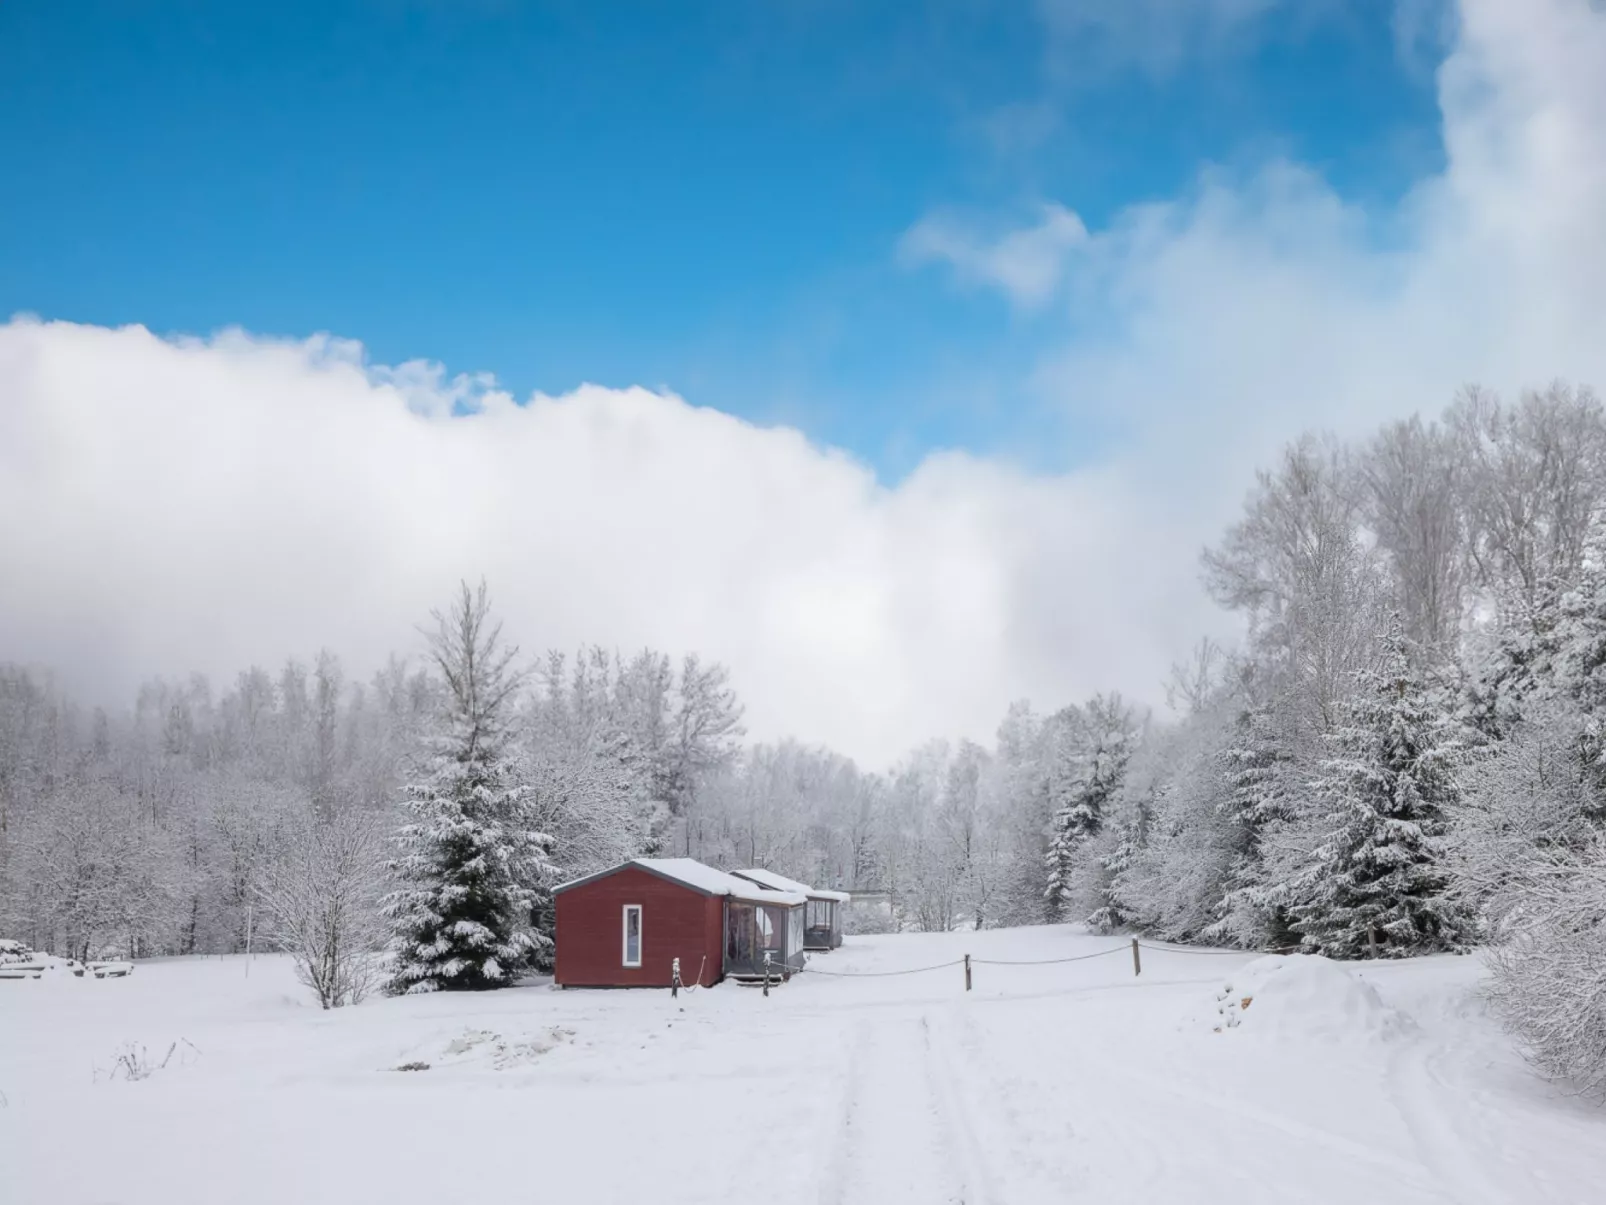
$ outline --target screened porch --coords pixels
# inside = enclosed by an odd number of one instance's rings
[[[767,954],[770,975],[784,979],[804,967],[804,915],[806,905],[802,903],[762,902],[731,897],[727,900],[724,971],[726,975],[741,978],[762,978],[765,974]]]
[[[836,898],[810,894],[805,905],[804,934],[803,941],[805,950],[831,950],[841,945],[843,917],[845,902]]]

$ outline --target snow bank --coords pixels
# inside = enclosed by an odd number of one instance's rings
[[[1344,965],[1316,955],[1270,956],[1255,960],[1223,980],[1208,1008],[1199,1010],[1189,1025],[1220,1033],[1252,1033],[1276,1039],[1344,1041],[1387,1041],[1413,1030],[1414,1024],[1408,1016],[1384,1003],[1372,985]]]

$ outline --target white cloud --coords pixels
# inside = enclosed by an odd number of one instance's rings
[[[1059,204],[1042,205],[1038,223],[988,238],[951,215],[936,215],[926,218],[905,234],[900,249],[905,261],[914,265],[943,260],[953,266],[965,280],[1000,287],[1020,306],[1034,309],[1050,300],[1060,284],[1066,254],[1087,241],[1088,233],[1080,217]]]
[[[1606,97],[1597,69],[1606,59],[1606,11],[1586,0],[1465,0],[1438,80],[1448,163],[1443,173],[1421,181],[1397,212],[1378,215],[1347,205],[1319,176],[1295,164],[1273,163],[1246,180],[1208,171],[1186,199],[1133,208],[1085,240],[1053,252],[1038,273],[1064,281],[1070,314],[1060,341],[1038,369],[1038,386],[1056,403],[1072,410],[1112,412],[1130,430],[1133,448],[1121,470],[1219,523],[1248,486],[1250,468],[1305,425],[1321,424],[1351,434],[1417,409],[1436,412],[1469,380],[1510,391],[1560,376],[1606,386],[1606,289]],[[997,244],[980,240],[952,249],[958,266]]]
[[[366,371],[351,344],[271,342],[237,335],[171,344],[142,331],[14,322],[0,333],[0,656],[55,663],[74,681],[119,691],[150,672],[224,672],[331,645],[358,669],[413,641],[412,625],[462,576],[488,575],[511,628],[530,650],[588,640],[701,651],[732,664],[757,736],[794,732],[881,764],[932,733],[988,735],[1009,699],[1026,693],[1049,706],[1110,686],[1153,699],[1165,667],[1215,615],[1196,588],[1195,554],[1242,498],[1253,463],[1312,422],[1359,432],[1383,417],[1439,407],[1469,378],[1507,389],[1559,375],[1606,385],[1606,96],[1596,70],[1606,59],[1606,17],[1581,0],[1468,0],[1440,82],[1449,165],[1385,220],[1349,208],[1309,171],[1274,164],[1249,182],[1207,177],[1188,199],[1134,210],[1089,238],[1053,209],[1021,235],[1046,247],[1047,269],[984,239],[964,269],[1028,300],[1063,291],[1075,319],[1038,375],[1061,405],[1117,410],[1131,436],[1120,456],[1097,469],[1047,476],[964,455],[935,455],[895,489],[878,485],[867,469],[788,430],[762,429],[667,396],[590,388],[520,407],[479,380],[452,380],[425,365]]]
[[[1190,54],[1215,54],[1236,45],[1251,45],[1258,20],[1282,5],[1283,0],[1040,0],[1039,7],[1050,37],[1051,64],[1063,75],[1097,74],[1132,64],[1157,77],[1173,72]],[[1306,9],[1324,8],[1329,0],[1299,0]]]
[[[128,692],[143,675],[201,670],[215,677],[330,645],[359,670],[415,643],[413,627],[461,576],[487,575],[511,629],[530,651],[595,639],[624,648],[696,649],[732,664],[757,736],[796,732],[881,763],[937,731],[989,732],[1011,692],[1035,685],[1058,697],[1063,666],[1116,679],[1123,667],[1107,633],[1040,602],[1079,591],[1072,571],[1041,564],[1042,549],[1088,564],[1118,558],[1110,490],[1094,480],[1043,480],[953,454],[932,459],[895,491],[878,486],[869,470],[786,429],[765,430],[669,396],[591,388],[525,405],[418,365],[365,373],[350,344],[267,342],[232,333],[208,342],[167,342],[138,327],[120,330],[20,321],[0,329],[0,512],[14,518],[0,528],[0,655],[55,664],[71,683],[104,693]],[[1151,648],[1160,643],[1143,616],[1117,616],[1121,640]],[[1123,580],[1151,580],[1157,567],[1137,561]],[[478,411],[451,418],[471,398]]]

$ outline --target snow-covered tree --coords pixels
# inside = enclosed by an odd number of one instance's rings
[[[1044,896],[1050,915],[1057,918],[1075,901],[1077,872],[1082,869],[1088,843],[1101,831],[1106,809],[1120,786],[1131,754],[1137,724],[1131,708],[1117,695],[1098,695],[1083,708],[1070,708],[1054,717],[1057,730],[1049,776],[1049,791],[1054,804],[1049,849],[1045,858],[1047,881]]]
[[[1590,1096],[1606,1099],[1606,921],[1606,839],[1598,835],[1578,853],[1557,849],[1529,859],[1518,868],[1522,904],[1503,927],[1490,962],[1492,1002],[1543,1074],[1568,1082]]]
[[[1531,707],[1528,717],[1503,740],[1479,748],[1461,764],[1459,773],[1461,801],[1450,843],[1455,890],[1461,901],[1487,918],[1495,936],[1527,906],[1532,864],[1577,856],[1600,831],[1595,818],[1604,801],[1583,752],[1582,719],[1557,699]]]
[[[1293,925],[1308,947],[1334,957],[1359,957],[1373,952],[1392,956],[1462,947],[1469,936],[1469,921],[1450,894],[1444,855],[1448,815],[1456,799],[1453,758],[1457,746],[1446,718],[1431,711],[1426,690],[1411,668],[1402,631],[1396,621],[1385,639],[1379,666],[1358,675],[1358,690],[1349,705],[1347,720],[1331,737],[1335,751],[1312,790],[1322,805],[1325,824],[1308,866],[1294,888]]]
[[[1256,697],[1252,677],[1243,683],[1244,694],[1225,749],[1219,755],[1226,794],[1220,805],[1231,825],[1232,860],[1216,921],[1207,932],[1211,937],[1249,946],[1283,947],[1295,941],[1287,913],[1288,896],[1276,873],[1267,866],[1266,845],[1279,828],[1295,818],[1293,758],[1284,745],[1270,704]]]
[[[65,783],[35,805],[26,822],[18,826],[14,856],[22,887],[7,909],[31,946],[81,958],[142,955],[176,932],[181,915],[177,887],[183,864],[169,832],[142,815],[137,799],[106,778]]]
[[[1225,700],[1216,699],[1176,723],[1152,726],[1134,755],[1106,827],[1107,849],[1102,859],[1108,879],[1105,910],[1091,918],[1108,926],[1128,925],[1170,940],[1196,940],[1215,919],[1234,854],[1235,827],[1223,809],[1224,778],[1219,754],[1232,713]]]
[[[388,988],[397,993],[496,988],[531,965],[548,941],[534,928],[535,913],[557,872],[550,861],[552,837],[533,826],[529,787],[519,780],[513,760],[511,721],[523,677],[514,667],[517,649],[504,646],[483,582],[476,592],[465,584],[447,612],[434,612],[429,651],[444,682],[444,710],[426,775],[408,786],[406,808],[412,819],[399,830],[400,854],[390,865],[402,884],[386,898],[385,911],[392,921],[394,966]]]
[[[357,812],[323,815],[325,804],[315,804],[319,811],[288,826],[281,855],[262,872],[257,891],[262,905],[264,938],[292,956],[299,979],[313,991],[324,1010],[359,1003],[381,980],[379,957],[388,932],[378,907],[385,882],[382,833],[375,818]]]
[[[1528,391],[1510,405],[1485,390],[1470,390],[1447,411],[1446,422],[1456,444],[1459,463],[1458,492],[1472,570],[1480,588],[1502,601],[1513,615],[1535,614],[1556,583],[1574,579],[1591,530],[1606,509],[1606,410],[1592,391],[1557,383],[1542,392]]]

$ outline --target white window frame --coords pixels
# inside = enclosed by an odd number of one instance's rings
[[[644,907],[640,904],[625,904],[622,909],[621,926],[621,946],[622,966],[629,968],[639,968],[643,965],[644,945]],[[637,915],[637,957],[633,962],[630,958],[629,943],[630,938],[629,927],[629,917],[633,910]]]

